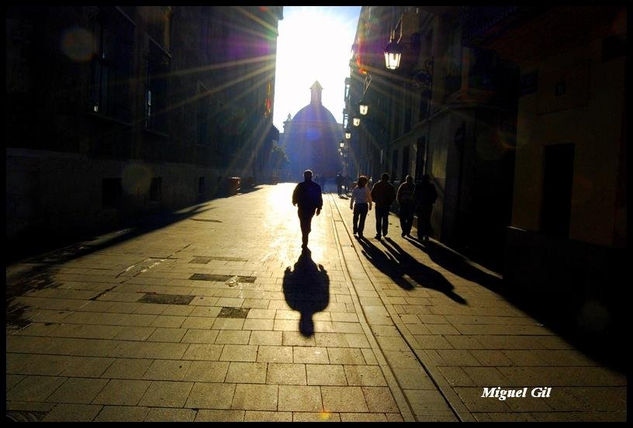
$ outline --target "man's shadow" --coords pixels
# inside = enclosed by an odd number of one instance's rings
[[[329,305],[329,278],[326,271],[322,265],[317,265],[311,258],[310,250],[306,249],[302,251],[292,271],[290,267],[287,267],[284,273],[283,284],[283,290],[286,301],[290,307],[300,313],[299,328],[301,334],[306,337],[311,337],[314,333],[314,323],[312,318],[315,313],[323,310]]]
[[[454,292],[454,287],[442,274],[418,261],[405,251],[390,238],[385,238],[382,242],[385,247],[387,252],[381,250],[365,239],[361,239],[360,242],[363,247],[364,253],[375,266],[391,278],[401,287],[408,290],[416,287],[404,278],[405,274],[421,287],[434,289],[443,293],[456,302],[462,304],[468,304],[465,299]]]

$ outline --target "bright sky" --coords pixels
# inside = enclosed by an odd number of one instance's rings
[[[345,78],[349,76],[349,62],[361,6],[283,6],[283,20],[279,21],[278,29],[276,75],[274,102],[273,123],[279,131],[283,133],[283,123],[289,114],[293,117],[302,108],[310,103],[310,88],[317,79],[323,88],[322,103],[333,115],[339,124],[343,119]]]

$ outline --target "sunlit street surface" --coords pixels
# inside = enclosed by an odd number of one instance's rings
[[[626,377],[584,354],[493,291],[499,276],[470,262],[433,240],[424,243],[400,236],[399,222],[392,213],[388,239],[375,240],[373,210],[367,217],[364,242],[352,236],[349,200],[325,190],[323,212],[314,218],[307,251],[302,251],[298,217],[290,199],[295,183],[280,183],[195,205],[163,218],[150,220],[146,229],[123,232],[16,263],[7,268],[6,412],[15,420],[74,421],[577,421],[591,420],[622,421],[626,420]]]

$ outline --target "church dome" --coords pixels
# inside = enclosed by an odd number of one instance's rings
[[[321,102],[321,94],[322,88],[317,80],[311,87],[311,103],[299,110],[294,117],[285,123],[284,128],[285,140],[287,140],[286,147],[292,173],[297,176],[301,175],[304,169],[311,169],[320,176],[334,176],[340,169],[340,157],[338,153],[338,144],[343,135],[342,125],[338,124],[334,116]]]

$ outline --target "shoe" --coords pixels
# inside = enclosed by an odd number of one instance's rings
[[[402,232],[401,235],[401,237],[405,237],[406,235],[406,233]]]
[[[376,234],[378,235],[375,235],[375,238],[380,240],[381,239],[381,235],[380,234]]]

